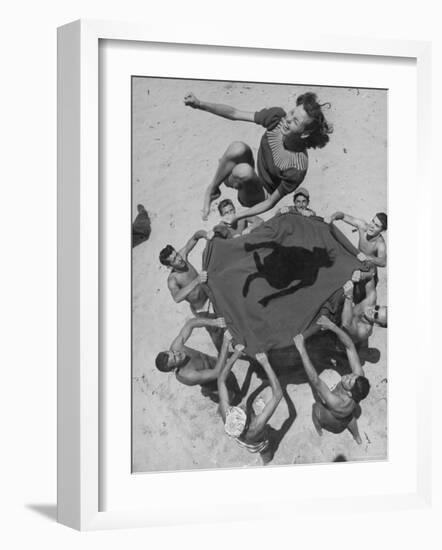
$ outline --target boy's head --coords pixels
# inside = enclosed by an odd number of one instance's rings
[[[159,258],[161,264],[174,269],[183,270],[187,265],[184,259],[174,248],[174,247],[169,244],[164,248],[160,251]]]
[[[230,199],[225,199],[220,202],[218,206],[218,210],[221,216],[230,215],[235,215],[236,211],[235,207],[233,203]]]
[[[342,375],[341,382],[342,388],[347,392],[351,394],[352,397],[357,403],[366,398],[370,390],[370,384],[368,380],[365,376],[358,375],[354,373]]]
[[[351,393],[354,400],[358,403],[367,397],[370,390],[370,384],[368,380],[365,376],[358,376],[355,381],[351,390]]]
[[[376,214],[368,225],[367,231],[367,235],[371,237],[376,237],[382,232],[386,230],[388,226],[388,221],[387,214],[381,212]]]
[[[304,210],[308,207],[309,203],[309,193],[305,188],[301,187],[299,187],[295,192],[293,199],[295,210],[298,211]]]
[[[163,351],[158,354],[155,361],[156,366],[158,370],[165,373],[170,372],[186,363],[187,355],[182,351],[173,351],[169,350],[167,351]]]

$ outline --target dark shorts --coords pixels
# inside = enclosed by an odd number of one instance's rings
[[[256,194],[251,200],[250,198],[244,199],[241,195],[239,190],[238,192],[238,201],[240,205],[246,208],[249,208],[264,201],[269,194],[265,187],[263,180],[261,178],[257,177],[261,186],[260,190]]]

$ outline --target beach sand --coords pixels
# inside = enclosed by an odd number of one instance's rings
[[[338,209],[369,221],[377,211],[387,211],[387,91],[381,90],[303,86],[133,78],[133,139],[132,220],[137,216],[137,204],[144,204],[152,223],[150,239],[133,249],[133,359],[132,372],[133,394],[133,472],[221,468],[364,460],[385,460],[387,456],[387,330],[376,327],[369,342],[373,352],[364,367],[371,384],[371,393],[362,403],[362,415],[358,422],[363,445],[357,445],[348,431],[337,436],[327,432],[318,437],[311,420],[312,393],[307,383],[289,379],[286,389],[297,413],[290,415],[286,401],[282,400],[270,422],[277,431],[282,426],[287,430],[270,462],[241,448],[226,436],[215,403],[202,395],[199,386],[189,387],[180,384],[173,374],[160,373],[154,365],[158,351],[166,350],[186,320],[192,316],[187,303],[174,304],[167,287],[168,269],[159,263],[158,254],[168,242],[179,249],[197,229],[210,229],[220,219],[214,202],[208,221],[200,220],[204,191],[212,178],[219,159],[229,143],[236,140],[248,143],[256,154],[264,129],[254,124],[230,121],[186,107],[183,102],[184,95],[190,91],[205,101],[230,104],[242,110],[254,111],[273,106],[289,107],[300,93],[310,90],[316,92],[321,103],[330,102],[331,108],[324,112],[335,128],[329,143],[324,149],[309,150],[309,169],[303,184],[310,192],[312,209],[325,217]],[[189,346],[217,355],[204,329],[198,329],[188,342]],[[378,303],[387,304],[387,269],[379,269]],[[201,270],[201,256],[205,240],[198,243],[189,258],[197,270]],[[247,370],[245,361],[238,361],[233,370],[241,386]],[[338,373],[329,367],[320,375],[330,385],[339,379]],[[353,242],[357,243],[357,234],[340,222],[339,227]],[[222,198],[235,198],[234,191],[222,186]],[[283,198],[274,210],[292,202],[292,195]],[[250,391],[258,387],[261,381],[253,373]],[[267,219],[273,215],[271,211],[262,216]]]

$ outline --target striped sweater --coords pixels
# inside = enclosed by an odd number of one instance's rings
[[[292,192],[301,184],[305,177],[308,167],[308,154],[305,148],[295,151],[286,149],[284,145],[284,137],[281,131],[282,119],[286,114],[282,108],[275,107],[268,109],[263,109],[255,113],[255,122],[260,125],[264,126],[267,130],[262,137],[258,153],[257,166],[258,164],[258,173],[269,193],[273,193],[277,188],[282,196]]]

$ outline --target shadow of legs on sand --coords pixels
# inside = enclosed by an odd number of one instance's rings
[[[261,453],[261,457],[264,466],[265,466],[271,463],[278,448],[281,442],[295,421],[297,415],[295,406],[288,393],[285,385],[282,388],[283,393],[288,409],[289,415],[278,430],[268,425],[269,447]]]
[[[288,411],[288,416],[278,430],[267,424],[265,431],[265,436],[269,441],[269,445],[264,451],[260,452],[260,455],[264,465],[268,464],[272,461],[277,450],[281,442],[294,422],[297,415],[295,407],[287,391],[285,384],[281,381],[283,396],[287,405]],[[254,390],[247,398],[246,406],[249,416],[253,408],[253,403],[258,396],[269,384],[268,380],[264,380],[259,387]]]

